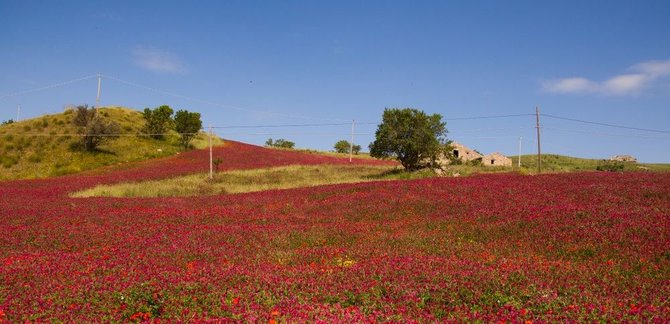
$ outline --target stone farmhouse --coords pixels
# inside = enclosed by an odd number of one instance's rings
[[[461,160],[462,162],[466,162],[482,158],[483,156],[479,153],[474,150],[467,147],[457,142],[453,141],[451,144],[453,156]]]
[[[455,158],[460,159],[460,161],[464,163],[474,161],[480,161],[482,166],[505,166],[507,167],[512,166],[512,160],[498,152],[492,153],[487,155],[483,155],[472,149],[460,143],[453,141],[450,145],[452,149],[451,153]],[[441,157],[438,162],[442,165],[447,165],[451,162],[445,157]]]
[[[617,155],[610,158],[611,161],[613,161],[628,162],[637,163],[637,159],[634,157],[630,155]]]
[[[504,167],[512,166],[512,160],[509,158],[498,152],[494,152],[486,155],[482,157],[482,165],[485,166],[506,166]]]

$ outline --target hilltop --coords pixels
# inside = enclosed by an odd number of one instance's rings
[[[0,180],[40,178],[75,173],[104,166],[174,155],[180,152],[176,133],[162,141],[142,136],[134,136],[140,133],[145,122],[141,112],[132,109],[119,107],[102,107],[99,112],[106,118],[119,124],[121,129],[121,135],[118,139],[102,144],[96,152],[82,152],[72,147],[77,140],[76,129],[72,122],[74,111],[70,110],[57,114],[47,115],[0,126]],[[193,142],[194,148],[203,148],[208,145],[208,137],[204,134],[197,137]],[[222,140],[215,137],[214,144],[221,144]]]

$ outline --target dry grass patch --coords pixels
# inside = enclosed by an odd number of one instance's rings
[[[71,197],[164,197],[210,195],[229,193],[255,192],[276,189],[283,189],[331,184],[361,182],[381,179],[395,168],[386,166],[357,166],[327,165],[307,166],[295,165],[290,166],[248,170],[238,170],[219,173],[215,175],[214,179],[208,179],[207,174],[197,174],[161,180],[132,183],[124,183],[112,185],[101,185],[85,190],[73,193]]]

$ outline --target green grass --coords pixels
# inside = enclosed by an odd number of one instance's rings
[[[544,154],[541,156],[542,172],[565,172],[588,171],[595,171],[597,167],[608,163],[604,160],[579,158],[553,154]],[[624,171],[670,171],[670,164],[655,164],[633,163],[623,163],[624,167]],[[535,173],[537,169],[537,155],[521,155],[522,172]],[[517,169],[518,156],[511,156],[514,168]]]
[[[73,149],[71,145],[80,139],[76,135],[76,128],[72,125],[73,111],[67,111],[59,114],[47,115],[0,126],[0,180],[39,178],[74,173],[103,166],[172,155],[181,150],[177,142],[178,138],[176,133],[162,141],[140,136],[123,136],[102,145],[94,152],[84,152]],[[145,122],[140,111],[117,107],[100,108],[101,114],[106,118],[118,123],[123,135],[140,134]],[[197,148],[203,148],[208,144],[206,136],[199,136],[192,144]],[[220,139],[215,138],[214,145],[223,143]]]
[[[229,171],[216,174],[214,179],[209,180],[207,174],[197,174],[161,180],[110,185],[101,185],[71,194],[75,197],[91,197],[95,196],[114,197],[163,197],[209,195],[228,193],[239,193],[313,186],[330,184],[347,183],[399,178],[406,173],[394,171],[394,167],[382,166],[368,166],[326,165],[308,166],[294,165],[289,166],[259,169]],[[416,177],[423,176],[417,173]]]

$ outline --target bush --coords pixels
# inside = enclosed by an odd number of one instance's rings
[[[600,171],[617,172],[621,172],[623,171],[625,166],[623,162],[618,161],[606,160],[602,160],[596,168],[596,170]]]

